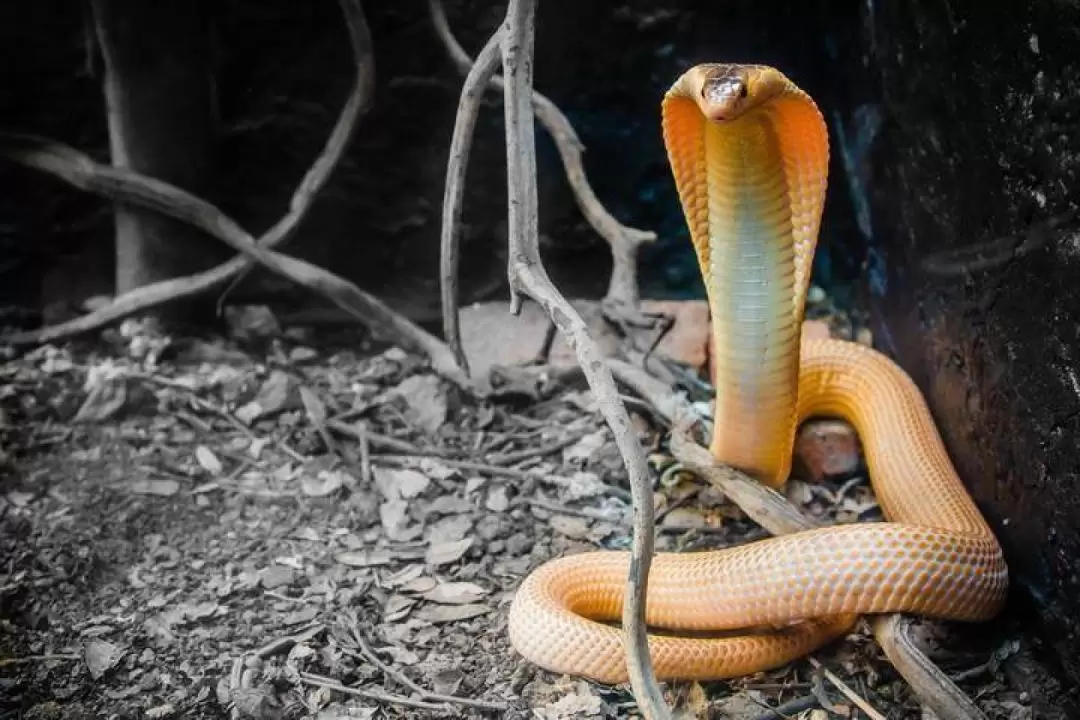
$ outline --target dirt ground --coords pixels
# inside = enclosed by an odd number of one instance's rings
[[[420,359],[349,335],[290,330],[271,338],[168,338],[132,321],[92,341],[42,348],[0,364],[0,478],[0,718],[588,718],[637,718],[629,690],[555,676],[520,660],[507,642],[505,616],[515,588],[526,573],[549,557],[590,549],[626,547],[631,537],[626,479],[612,438],[579,379],[535,374],[485,401],[466,396],[433,376]],[[669,700],[698,718],[865,717],[860,700],[888,718],[924,718],[917,700],[887,663],[865,628],[813,656],[851,689],[846,696],[808,660],[733,682],[669,684]],[[1013,620],[970,628],[947,628],[934,655],[991,718],[1064,718],[1057,686],[1036,662],[1037,650]],[[644,411],[636,418],[658,474],[659,549],[686,551],[738,543],[764,536],[738,510],[693,478],[670,472],[661,427]],[[876,508],[864,480],[793,483],[787,492],[809,512],[843,521],[874,520]]]

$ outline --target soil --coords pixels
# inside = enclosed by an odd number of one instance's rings
[[[230,339],[163,336],[131,320],[91,342],[44,347],[0,365],[0,430],[4,449],[0,506],[0,718],[411,718],[638,718],[630,691],[554,675],[523,661],[508,644],[504,619],[515,588],[525,574],[550,557],[592,549],[628,546],[630,510],[621,460],[587,390],[571,378],[520,383],[485,401],[463,394],[431,375],[422,360],[350,333],[320,334],[295,329]],[[991,718],[1066,718],[1060,689],[1038,662],[1039,651],[1012,620],[939,632],[935,657]],[[805,658],[782,669],[730,682],[668,684],[668,700],[695,717],[759,718],[789,716],[867,717]],[[659,549],[688,551],[760,539],[762,532],[708,487],[671,469],[663,444],[664,431],[645,414],[635,417],[658,474]],[[889,665],[865,628],[813,655],[857,696],[888,718],[921,718],[918,701]],[[878,519],[866,481],[857,477],[814,483],[792,480],[787,493],[810,513],[844,522]]]

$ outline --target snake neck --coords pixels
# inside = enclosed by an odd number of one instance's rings
[[[705,123],[704,146],[708,203],[707,246],[703,267],[712,314],[713,370],[716,390],[712,452],[717,459],[738,468],[775,487],[786,481],[796,426],[800,326],[793,310],[796,265],[789,194],[783,157],[769,112],[761,109],[724,124]]]

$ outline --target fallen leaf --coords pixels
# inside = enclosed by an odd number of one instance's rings
[[[288,374],[279,370],[274,370],[260,388],[255,398],[238,410],[236,414],[243,422],[250,424],[262,417],[281,411],[286,405],[293,382]]]
[[[114,377],[103,377],[91,386],[87,396],[75,415],[73,422],[79,423],[104,422],[113,416],[122,409],[127,399],[127,385],[124,377],[116,376]]]
[[[600,717],[602,710],[602,700],[588,688],[582,688],[577,691],[569,693],[542,708],[534,708],[534,715],[541,720],[569,720],[573,718],[590,717]]]
[[[468,513],[474,510],[473,503],[466,499],[455,495],[440,495],[427,505],[427,512],[428,516]]]
[[[408,504],[403,500],[402,499],[387,500],[380,504],[379,511],[380,522],[388,538],[392,540],[405,540],[419,535],[419,529],[413,530],[409,529]]]
[[[223,470],[223,465],[213,451],[204,445],[198,445],[195,450],[195,458],[199,465],[205,470],[211,474],[216,476],[221,474]]]
[[[417,603],[417,600],[404,595],[395,594],[388,599],[383,609],[385,622],[395,622],[405,617]]]
[[[426,538],[429,543],[437,543],[460,540],[466,537],[473,527],[472,516],[461,514],[445,516],[429,526]]]
[[[417,564],[413,565],[409,565],[383,578],[382,585],[388,588],[400,587],[414,581],[423,575],[425,569],[422,565]]]
[[[458,669],[453,668],[441,670],[432,677],[433,690],[437,693],[449,696],[456,694],[464,678],[464,674]]]
[[[435,433],[440,429],[446,420],[448,413],[447,401],[441,381],[435,375],[414,375],[402,381],[399,385],[388,392],[388,396],[401,397],[407,405],[406,420],[429,433]]]
[[[572,445],[563,450],[563,456],[564,462],[568,464],[581,464],[588,460],[606,443],[607,437],[607,428],[600,428],[594,432],[586,435]]]
[[[487,590],[472,582],[446,582],[435,585],[430,591],[424,593],[422,597],[428,601],[443,604],[463,605],[473,603],[481,599],[488,594]]]
[[[431,544],[427,551],[425,559],[428,564],[438,566],[452,563],[457,561],[463,557],[465,553],[473,544],[473,540],[470,536],[464,539],[451,541],[439,542]]]
[[[299,388],[300,397],[306,411],[313,424],[320,428],[324,428],[327,416],[326,406],[322,401],[311,389],[306,386],[301,385]]]
[[[490,608],[481,604],[466,604],[462,605],[435,605],[424,607],[415,615],[419,618],[435,624],[460,621],[476,617],[491,612]]]
[[[121,660],[125,652],[117,645],[101,639],[92,639],[83,644],[83,659],[93,680],[99,680]]]
[[[581,540],[587,538],[590,528],[590,524],[587,519],[579,517],[563,515],[553,515],[549,522],[552,528],[557,532],[572,539]]]
[[[389,550],[385,549],[375,549],[371,550],[367,550],[345,551],[334,555],[335,561],[340,564],[352,567],[367,567],[384,565],[388,565],[393,561],[393,557]]]
[[[303,493],[310,497],[324,497],[332,494],[344,486],[346,477],[341,471],[328,471],[324,470],[313,476],[305,473],[301,478],[301,488]]]
[[[179,483],[171,479],[136,479],[129,482],[128,489],[135,494],[140,494],[167,497],[174,495],[179,491]]]
[[[607,489],[603,483],[595,473],[587,471],[579,471],[571,475],[569,484],[566,489],[567,499],[574,500],[603,495],[607,493]]]
[[[432,590],[439,583],[433,578],[425,576],[423,577],[418,577],[400,585],[400,589],[404,592],[420,594]]]
[[[373,474],[376,485],[383,497],[390,500],[397,499],[408,499],[419,496],[427,489],[431,482],[429,477],[423,473],[413,469],[377,467],[373,469]]]
[[[492,488],[489,492],[485,503],[485,507],[492,512],[499,513],[505,512],[509,507],[509,500],[505,486],[499,485]]]
[[[420,661],[420,657],[415,653],[410,650],[391,645],[379,648],[379,650],[391,656],[395,664],[404,665],[413,665]]]

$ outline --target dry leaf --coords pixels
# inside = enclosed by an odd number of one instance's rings
[[[248,425],[264,416],[278,412],[284,408],[288,400],[292,379],[287,373],[275,369],[261,387],[255,398],[236,411],[236,416]]]
[[[464,678],[464,674],[457,668],[441,670],[432,677],[432,683],[434,692],[445,695],[452,695],[456,694]]]
[[[92,678],[96,680],[100,679],[122,659],[124,652],[119,646],[101,639],[92,639],[83,644],[83,657]]]
[[[382,585],[388,588],[402,587],[414,581],[423,575],[425,569],[422,565],[417,564],[413,565],[409,565],[383,578]]]
[[[112,417],[123,408],[127,398],[127,387],[125,379],[120,375],[113,376],[102,376],[94,381],[91,385],[87,396],[72,421],[76,423],[103,422]]]
[[[309,417],[313,424],[321,430],[325,428],[327,413],[325,405],[322,401],[311,389],[306,386],[300,385],[299,390],[300,398]]]
[[[376,549],[372,550],[365,550],[347,551],[335,554],[334,558],[337,563],[352,567],[367,567],[383,565],[387,565],[391,563],[393,558],[389,550],[385,549]]]
[[[199,465],[205,470],[211,474],[217,476],[221,474],[223,470],[223,466],[221,462],[211,449],[203,445],[198,445],[195,450],[195,458]]]
[[[471,582],[446,582],[437,584],[434,588],[423,594],[424,599],[433,602],[443,604],[463,605],[476,602],[488,594],[487,590]]]
[[[595,473],[586,471],[579,471],[570,476],[570,482],[566,489],[566,499],[573,500],[605,495],[607,490],[603,483]]]
[[[415,665],[420,659],[418,655],[410,650],[391,645],[379,648],[379,651],[384,652],[391,656],[395,664],[402,665]]]
[[[396,499],[387,500],[380,504],[379,511],[380,522],[388,538],[392,540],[403,541],[418,537],[422,531],[422,526],[409,527],[408,504],[405,500]]]
[[[542,708],[534,708],[533,712],[539,720],[570,720],[574,718],[591,717],[600,717],[602,713],[602,703],[601,698],[594,694],[589,687],[578,684],[579,690],[565,695],[555,702],[549,704]]]
[[[471,516],[462,514],[445,516],[434,523],[429,527],[426,537],[429,543],[438,543],[463,539],[472,529],[473,521]]]
[[[382,495],[389,500],[408,499],[419,496],[427,489],[431,482],[428,476],[416,470],[405,468],[400,469],[379,467],[372,468],[376,485]]]
[[[400,589],[404,592],[415,593],[424,593],[429,591],[435,587],[439,583],[433,578],[425,576],[423,577],[418,577],[400,585]],[[421,568],[421,566],[415,566],[413,567]]]
[[[438,566],[452,563],[457,561],[463,557],[465,553],[473,544],[473,539],[468,537],[460,540],[440,542],[434,543],[428,548],[425,559],[428,564]]]
[[[505,486],[499,485],[492,488],[489,492],[485,503],[485,507],[492,512],[499,513],[505,512],[509,507],[509,500]]]
[[[409,422],[431,434],[437,432],[445,422],[448,412],[447,401],[440,379],[433,375],[412,375],[388,392],[388,396],[402,397],[408,408],[405,414]]]
[[[460,621],[480,616],[491,611],[487,606],[480,604],[466,604],[464,605],[438,605],[428,606],[417,612],[417,617],[435,624]]]
[[[314,477],[305,473],[301,478],[301,488],[303,493],[310,497],[325,497],[341,489],[345,483],[346,477],[341,471],[330,471],[322,470]]]
[[[588,460],[605,444],[607,437],[607,428],[603,427],[586,435],[563,451],[564,462],[568,464],[583,464]]]
[[[390,597],[383,609],[385,622],[395,622],[405,617],[417,603],[415,599],[399,594],[395,594]]]
[[[553,515],[549,522],[552,528],[561,534],[572,539],[581,540],[587,538],[590,528],[590,524],[588,520],[584,518],[564,515]]]
[[[136,479],[129,483],[128,488],[132,493],[168,497],[176,494],[179,490],[179,483],[171,479]]]

